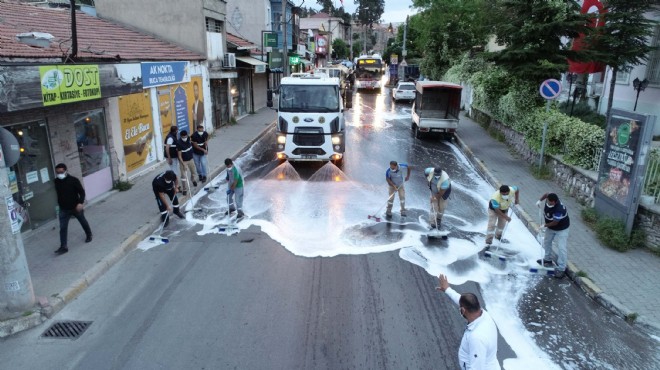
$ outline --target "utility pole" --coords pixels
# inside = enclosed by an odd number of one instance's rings
[[[35,302],[34,293],[25,254],[22,238],[12,195],[9,184],[8,171],[3,153],[2,147],[0,144],[0,278],[3,282],[0,286],[0,317],[5,309],[9,313],[20,313],[33,307]],[[5,131],[0,136],[13,134]]]
[[[403,43],[402,48],[402,53],[403,61],[405,61],[405,57],[407,56],[406,44],[407,32],[408,16],[407,15],[406,20],[404,27]]]
[[[283,44],[282,42],[283,48],[283,58],[282,62],[283,68],[283,73],[282,77],[287,77],[289,73],[288,57],[287,32],[287,21],[286,12],[288,0],[282,0],[282,28]]]

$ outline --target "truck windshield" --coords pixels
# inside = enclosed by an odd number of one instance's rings
[[[339,111],[339,101],[338,86],[330,85],[281,85],[280,90],[280,101],[279,110],[283,112],[335,112]]]

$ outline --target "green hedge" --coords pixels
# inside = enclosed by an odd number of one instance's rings
[[[548,122],[545,152],[549,154],[562,155],[564,162],[591,170],[596,169],[599,155],[605,141],[605,133],[604,129],[575,117],[570,117],[559,110],[554,102],[549,112],[546,112],[545,103],[538,93],[538,86],[533,86],[528,82],[515,79],[505,70],[494,65],[465,58],[451,68],[446,75],[447,79],[457,82],[467,82],[473,86],[473,107],[489,114],[495,119],[521,133],[526,139],[532,149],[540,151],[544,122]],[[475,66],[480,67],[475,73]],[[471,77],[466,80],[468,73]]]

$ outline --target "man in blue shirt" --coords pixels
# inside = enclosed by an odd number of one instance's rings
[[[545,252],[543,260],[536,261],[546,267],[552,267],[552,243],[556,239],[558,248],[557,259],[557,265],[554,277],[560,279],[564,277],[567,263],[567,241],[569,232],[570,222],[566,207],[560,202],[558,196],[554,193],[545,193],[536,204],[540,207],[545,199],[544,210],[544,223],[543,227],[545,230],[543,245]]]
[[[394,201],[394,195],[396,191],[398,193],[400,204],[400,212],[402,217],[406,217],[405,200],[405,195],[404,182],[409,180],[411,170],[407,163],[399,163],[396,161],[391,161],[390,166],[386,171],[386,179],[389,189],[389,195],[387,207],[386,216],[389,219],[392,215],[392,209]],[[402,170],[406,169],[406,175],[404,179]]]

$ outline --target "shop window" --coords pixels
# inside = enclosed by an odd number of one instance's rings
[[[83,177],[87,176],[107,168],[110,166],[110,160],[108,152],[108,146],[104,113],[102,109],[73,114],[73,118],[76,135],[76,139],[79,153],[82,172]]]

